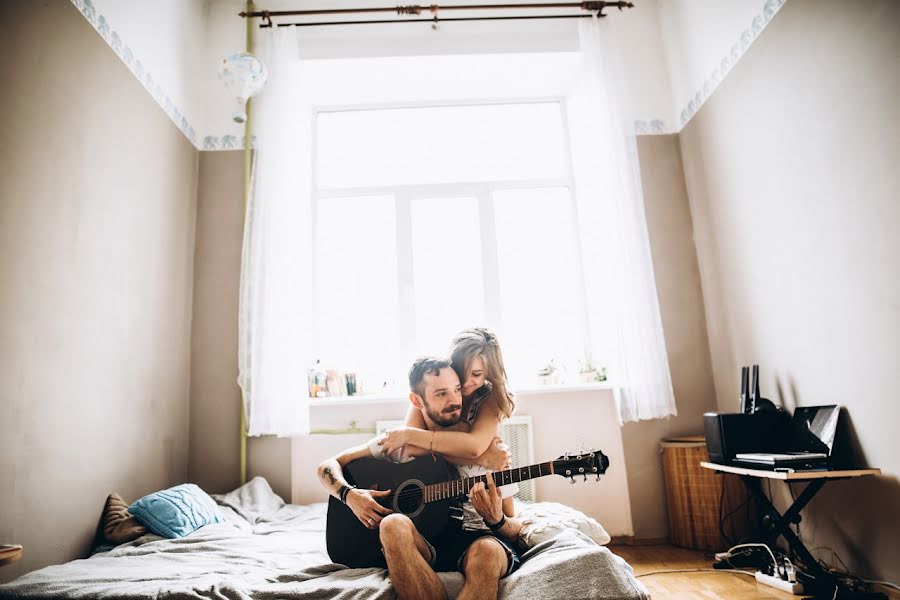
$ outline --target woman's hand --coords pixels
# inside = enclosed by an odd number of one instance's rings
[[[478,457],[476,464],[493,471],[497,471],[507,469],[511,467],[511,454],[506,446],[500,437],[495,437],[493,441],[485,453]]]
[[[410,442],[410,433],[413,428],[403,426],[386,431],[378,442],[386,454],[390,456],[396,451]]]
[[[495,524],[501,521],[503,517],[501,493],[494,482],[491,471],[486,474],[488,485],[486,488],[483,482],[477,483],[470,492],[469,496],[469,500],[480,516],[484,519],[487,524]]]
[[[346,503],[357,517],[367,528],[372,529],[377,528],[384,516],[392,513],[393,511],[383,506],[377,502],[375,498],[381,498],[387,496],[391,490],[381,491],[355,488],[347,492]]]

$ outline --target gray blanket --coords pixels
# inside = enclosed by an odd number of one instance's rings
[[[204,527],[183,539],[169,540],[150,534],[88,558],[37,570],[0,587],[0,598],[129,599],[295,599],[388,600],[396,597],[385,569],[348,569],[329,560],[325,548],[325,503],[302,506],[285,504],[262,478],[257,478],[228,495],[214,496],[227,522]],[[552,598],[622,600],[650,599],[644,587],[634,578],[629,565],[576,530],[567,530],[532,548],[524,556],[522,568],[501,582],[499,598],[544,600]],[[460,573],[439,573],[451,599],[457,595],[464,579]]]

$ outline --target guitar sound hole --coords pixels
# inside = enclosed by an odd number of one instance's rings
[[[406,515],[410,515],[417,512],[421,508],[423,499],[423,490],[415,484],[403,485],[398,492],[396,499],[399,511]]]

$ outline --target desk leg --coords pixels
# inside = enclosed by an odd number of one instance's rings
[[[813,480],[807,485],[788,510],[783,514],[783,519],[789,523],[797,524],[800,523],[800,513],[802,510],[812,498],[824,485],[827,479],[823,478]],[[786,480],[786,484],[789,486],[791,482]]]
[[[806,572],[815,578],[817,585],[821,583],[833,587],[833,578],[820,565],[790,528],[791,522],[799,522],[799,512],[825,483],[826,479],[817,479],[812,481],[783,516],[778,511],[763,492],[760,478],[742,475],[740,477],[772,521],[775,528],[775,539],[780,535],[784,537],[792,551],[800,558],[806,568]]]
[[[805,584],[808,592],[817,592],[816,599],[821,593],[823,598],[831,597],[832,590],[837,600],[886,600],[888,596],[879,592],[852,592],[845,589],[838,589],[835,578],[823,569],[792,530],[790,524],[800,522],[800,512],[828,480],[824,478],[812,480],[785,513],[781,515],[762,490],[761,479],[756,477],[739,475],[748,489],[771,519],[775,529],[774,540],[780,535],[785,538],[794,554],[798,556],[806,568],[805,573],[815,579]]]

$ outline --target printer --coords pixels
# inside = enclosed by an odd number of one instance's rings
[[[704,426],[708,452],[710,461],[714,463],[730,465],[738,453],[759,452],[777,452],[783,448],[784,442],[790,435],[790,417],[786,411],[762,411],[748,414],[740,413],[704,413]]]

